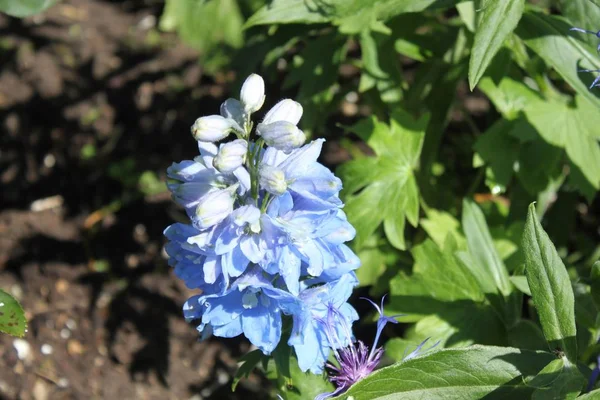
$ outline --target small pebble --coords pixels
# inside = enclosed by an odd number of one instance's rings
[[[49,355],[53,353],[53,348],[51,345],[47,344],[43,344],[40,349],[43,355]]]
[[[31,353],[31,348],[30,344],[26,341],[22,339],[15,339],[13,342],[13,346],[17,352],[17,355],[20,360],[24,360],[30,357]]]
[[[71,337],[71,331],[69,329],[65,328],[63,328],[60,332],[60,337],[63,339],[67,339]]]

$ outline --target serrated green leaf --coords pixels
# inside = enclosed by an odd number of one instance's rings
[[[19,337],[23,337],[27,329],[27,323],[23,309],[17,300],[9,294],[0,289],[0,332]]]
[[[42,12],[55,4],[59,0],[0,0],[0,11],[14,17],[19,17],[21,18],[30,16]]]
[[[533,203],[529,208],[526,225],[524,230],[522,246],[525,256],[526,274],[545,337],[551,349],[557,348],[564,352],[570,361],[574,363],[577,361],[577,352],[576,331],[574,309],[574,296],[569,276],[563,263],[548,236],[538,221]]]
[[[482,3],[481,15],[478,19],[477,27],[469,65],[469,72],[468,76],[470,88],[472,91],[485,72],[490,63],[502,46],[503,43],[514,30],[522,16],[525,2],[522,0],[508,0],[502,1],[491,0]]]
[[[461,232],[460,222],[449,213],[443,211],[432,209],[426,211],[427,216],[420,221],[421,225],[431,239],[441,248],[443,248],[449,234],[456,243],[456,248],[459,250],[465,250],[467,249],[465,237]]]
[[[600,60],[593,49],[581,42],[572,35],[568,34],[571,25],[560,17],[547,15],[530,10],[525,12],[516,30],[519,37],[524,40],[525,44],[551,66],[582,96],[592,103],[595,109],[600,108],[600,94],[596,91],[590,91],[588,87],[594,79],[590,74],[578,73],[578,67],[582,69],[600,69]]]
[[[392,244],[399,249],[404,249],[404,226],[407,218],[412,225],[416,226],[418,222],[419,192],[412,172],[417,167],[423,141],[424,131],[428,122],[428,116],[424,116],[417,120],[402,112],[396,112],[392,116],[389,126],[379,121],[374,117],[362,121],[348,129],[361,137],[376,153],[375,161],[366,161],[362,158],[348,162],[337,170],[346,186],[344,193],[346,205],[345,210],[349,220],[358,231],[354,244],[357,249],[361,248],[369,237],[383,222],[386,235]],[[368,172],[364,170],[365,166],[371,168]]]
[[[484,294],[469,270],[456,259],[451,251],[456,244],[447,243],[444,247],[444,251],[429,239],[412,249],[415,262],[412,275],[408,276],[402,272],[390,281],[390,303],[387,309],[394,313],[402,313],[404,322],[419,322],[407,332],[406,339],[419,342],[430,336],[446,346],[463,346],[475,343],[498,344],[506,344],[505,330],[497,315],[485,301]],[[450,235],[447,239],[452,240]]]
[[[502,347],[472,346],[467,348],[442,350],[384,368],[375,372],[352,387],[338,399],[346,399],[351,396],[356,400],[378,400],[399,398],[406,399],[476,399],[529,398],[534,390],[523,383],[523,379],[534,375],[553,359],[553,354]]]

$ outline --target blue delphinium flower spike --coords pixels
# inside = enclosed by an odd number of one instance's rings
[[[265,354],[270,354],[282,339],[284,317],[292,321],[292,332],[286,340],[295,350],[301,371],[321,373],[331,350],[347,346],[352,342],[351,326],[359,317],[347,301],[358,282],[353,271],[361,265],[359,259],[345,243],[353,239],[356,233],[342,210],[343,204],[339,197],[342,182],[317,161],[324,141],[320,139],[305,144],[305,135],[297,126],[303,114],[302,106],[293,100],[285,99],[276,104],[254,128],[252,114],[261,108],[265,100],[264,80],[253,73],[243,84],[239,99],[228,99],[221,105],[220,114],[198,118],[192,127],[192,135],[198,141],[199,157],[173,164],[167,171],[169,188],[175,201],[184,208],[190,220],[190,224],[176,223],[163,232],[169,241],[165,248],[176,274],[191,289],[199,289],[203,292],[187,300],[183,314],[188,321],[199,321],[198,329],[203,339],[213,335],[229,338],[242,334]],[[328,338],[324,324],[330,309],[336,309],[336,318],[343,321],[344,328],[333,329]]]

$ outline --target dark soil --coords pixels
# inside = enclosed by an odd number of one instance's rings
[[[196,117],[216,111],[232,76],[203,77],[197,54],[171,35],[158,32],[156,27],[162,1],[134,1],[64,0],[41,16],[20,20],[0,15],[0,182],[0,287],[20,299],[26,311],[30,326],[23,342],[0,334],[0,397],[8,399],[180,399],[265,398],[264,382],[256,375],[242,382],[235,394],[229,392],[238,357],[249,349],[243,340],[211,340],[199,343],[196,329],[184,321],[180,308],[191,293],[173,275],[163,255],[163,228],[184,215],[171,201],[168,192],[150,193],[139,186],[139,176],[146,171],[158,171],[158,180],[164,180],[164,170],[172,161],[193,158],[197,151],[188,129]]]

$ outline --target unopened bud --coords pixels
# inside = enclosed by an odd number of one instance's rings
[[[303,145],[306,139],[305,134],[292,123],[285,121],[278,121],[268,124],[264,124],[262,123],[257,126],[257,134],[263,138],[266,144],[284,152],[288,153],[294,149]]]
[[[211,115],[209,116],[201,117],[196,120],[191,129],[192,134],[196,140],[204,142],[213,142],[221,140],[227,137],[234,129],[235,121],[218,115]]]
[[[199,229],[205,229],[215,225],[227,218],[233,211],[233,207],[235,199],[235,192],[240,185],[236,184],[225,189],[221,189],[210,192],[201,198],[197,206],[195,215],[192,219],[196,228]]]
[[[268,192],[274,195],[278,196],[283,194],[287,189],[287,183],[285,177],[285,175],[283,171],[275,167],[267,165],[261,165],[259,172],[259,180],[260,186]]]
[[[221,172],[228,173],[233,171],[239,167],[242,166],[245,161],[247,153],[248,145],[247,141],[242,139],[238,139],[231,142],[225,143],[220,145],[217,155],[213,160],[213,166]]]
[[[240,94],[240,99],[245,111],[248,113],[253,113],[261,108],[265,99],[265,88],[263,78],[256,74],[251,74],[245,81],[242,86]]]
[[[280,101],[268,111],[264,118],[262,122],[264,124],[268,124],[279,121],[286,121],[295,125],[297,125],[303,113],[303,109],[299,102],[289,99],[285,99]]]

